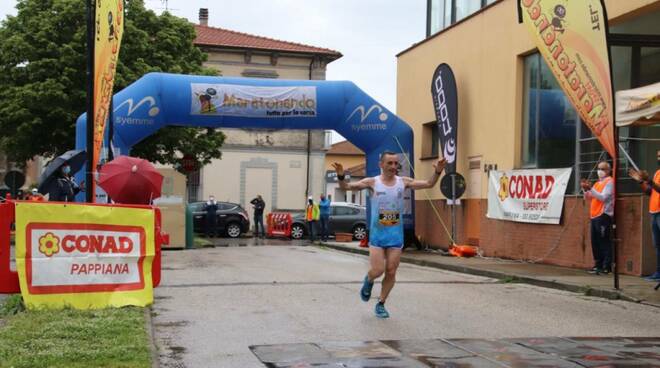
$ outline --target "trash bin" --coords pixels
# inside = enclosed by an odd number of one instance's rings
[[[186,249],[190,249],[194,248],[194,231],[193,216],[193,212],[190,204],[186,204],[185,217],[185,241]]]

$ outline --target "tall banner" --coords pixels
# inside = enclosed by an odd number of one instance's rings
[[[454,75],[448,64],[442,63],[436,69],[433,75],[431,90],[437,122],[443,156],[447,160],[446,173],[455,173],[456,171],[458,110],[457,99],[457,89]]]
[[[153,304],[153,284],[152,269],[155,253],[155,210],[148,208],[69,204],[39,203],[20,202],[16,204],[16,262],[22,296],[28,308],[53,308],[72,307],[80,309],[114,307],[130,305],[145,306]]]
[[[559,224],[563,207],[565,193],[571,176],[572,168],[565,169],[546,169],[499,171],[490,171],[488,191],[488,205],[487,218],[505,220],[519,222],[547,224]]]
[[[95,40],[94,49],[95,56],[94,61],[94,146],[93,167],[95,171],[100,158],[100,154],[104,136],[105,124],[108,117],[116,69],[124,25],[123,0],[96,0]]]
[[[554,0],[519,0],[521,16],[545,61],[580,116],[612,158],[616,157],[614,129],[613,104],[609,55],[606,36],[607,30],[607,18],[601,0],[560,1]]]

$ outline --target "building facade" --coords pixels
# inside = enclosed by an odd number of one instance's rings
[[[432,163],[438,156],[438,144],[434,110],[429,88],[434,69],[442,62],[451,65],[456,78],[458,93],[458,147],[457,170],[466,178],[467,186],[457,217],[458,242],[478,245],[486,256],[535,261],[578,268],[592,268],[589,226],[589,203],[578,194],[579,178],[588,177],[602,153],[602,149],[570,104],[537,50],[524,25],[518,23],[517,0],[428,0],[427,38],[398,54],[397,99],[398,115],[413,127],[415,136],[416,173],[423,178],[431,173]],[[612,58],[614,90],[633,88],[660,81],[660,0],[605,0],[610,30],[609,42]],[[562,168],[573,167],[573,175],[566,193],[560,225],[541,225],[495,220],[486,217],[488,195],[488,171],[494,169],[504,170],[528,168]],[[656,267],[647,214],[648,199],[639,194],[638,186],[624,175],[629,163],[622,159],[619,174],[619,197],[617,201],[618,246],[619,252],[617,261],[621,272],[635,275],[646,274]],[[427,190],[431,202],[421,193],[416,196],[416,232],[434,246],[447,247],[449,238],[436,230],[438,221],[431,206],[436,206],[445,222],[449,222],[449,208],[438,188]],[[656,127],[620,128],[621,143],[639,166],[652,172],[656,169],[655,152],[659,148],[660,128]],[[552,99],[539,97],[552,94]]]
[[[213,194],[219,200],[239,203],[252,214],[251,200],[259,193],[266,202],[265,213],[277,210],[287,211],[304,209],[306,196],[318,197],[325,189],[324,160],[329,133],[321,130],[265,130],[246,127],[242,129],[221,129],[227,137],[222,149],[222,157],[189,176],[189,201],[202,200]],[[204,66],[216,69],[224,77],[272,78],[310,80],[308,79],[324,80],[327,64],[341,57],[340,53],[332,50],[262,37],[208,26],[208,12],[200,8],[200,24],[195,26],[197,35],[194,43],[209,55]]]
[[[326,153],[325,160],[325,176],[326,186],[325,193],[332,196],[332,201],[353,203],[366,206],[367,190],[355,191],[345,191],[340,188],[337,179],[336,172],[332,164],[336,162],[342,164],[351,182],[359,181],[365,177],[366,173],[366,157],[364,152],[348,141],[344,141],[333,144]]]

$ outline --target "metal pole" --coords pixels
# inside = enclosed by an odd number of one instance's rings
[[[114,109],[114,97],[112,93],[111,92],[110,99],[110,108],[108,114],[109,135],[108,142],[108,161],[110,161],[114,159],[113,148],[112,144],[113,140],[114,128],[114,121],[113,117]]]
[[[452,236],[452,240],[455,245],[456,241],[456,210],[455,212],[456,204],[456,177],[453,172],[451,175],[452,187],[452,204],[451,208],[452,224],[452,230],[451,228]]]
[[[87,68],[86,72],[87,82],[87,101],[86,122],[86,138],[87,157],[85,177],[86,185],[86,202],[91,203],[94,201],[94,160],[94,36],[95,30],[94,26],[95,10],[95,4],[94,0],[87,0]]]

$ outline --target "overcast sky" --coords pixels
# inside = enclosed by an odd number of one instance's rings
[[[278,39],[332,49],[341,52],[344,56],[328,65],[326,79],[331,80],[350,80],[390,110],[396,112],[396,54],[425,37],[426,0],[242,0],[238,1],[220,0],[168,0],[167,5],[171,13],[198,23],[198,8],[209,8],[209,25]],[[0,0],[0,18],[4,19],[9,14],[15,14],[15,0]],[[160,14],[165,8],[165,0],[145,0],[146,6]]]

